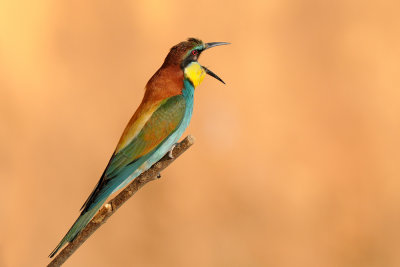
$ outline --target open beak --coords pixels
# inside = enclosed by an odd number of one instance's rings
[[[223,42],[209,42],[211,43],[206,43],[205,46],[204,50],[217,46],[223,45],[227,45],[231,43]],[[203,66],[202,66],[204,70],[205,70],[207,74],[213,77],[218,80],[224,84],[226,83],[213,72],[207,68]]]

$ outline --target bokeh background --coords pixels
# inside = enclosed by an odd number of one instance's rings
[[[125,125],[142,99],[146,82],[162,63],[171,46],[189,37],[197,37],[207,41],[228,41],[233,45],[213,49],[203,54],[199,62],[209,67],[227,82],[225,86],[208,76],[196,91],[194,115],[188,131],[196,137],[196,144],[163,173],[163,178],[146,186],[123,207],[70,258],[65,266],[266,266],[282,267],[303,266],[347,267],[400,266],[400,91],[400,1],[319,1],[315,0],[227,1],[105,1],[101,0],[9,1],[1,0],[0,5],[0,226],[0,266],[44,266],[49,262],[48,255],[76,219],[79,209],[101,175]]]

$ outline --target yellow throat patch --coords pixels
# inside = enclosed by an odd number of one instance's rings
[[[193,83],[194,87],[197,87],[203,80],[206,74],[204,70],[198,62],[190,62],[192,63],[188,64],[184,70],[185,79],[186,78],[188,79]]]

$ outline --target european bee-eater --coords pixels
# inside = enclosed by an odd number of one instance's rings
[[[73,241],[80,231],[85,227],[111,194],[127,185],[131,181],[149,168],[171,150],[178,141],[191,120],[194,98],[194,90],[202,82],[206,73],[224,83],[217,75],[197,62],[200,55],[204,50],[229,43],[221,42],[203,43],[200,39],[190,38],[172,47],[163,64],[147,83],[145,93],[141,103],[126,127],[109,162],[96,186],[82,207],[80,215],[65,236],[49,256],[53,257],[64,244]]]

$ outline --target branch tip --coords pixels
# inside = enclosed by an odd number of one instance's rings
[[[188,143],[188,145],[193,145],[195,142],[195,137],[191,135],[188,135],[186,138],[186,139]]]

